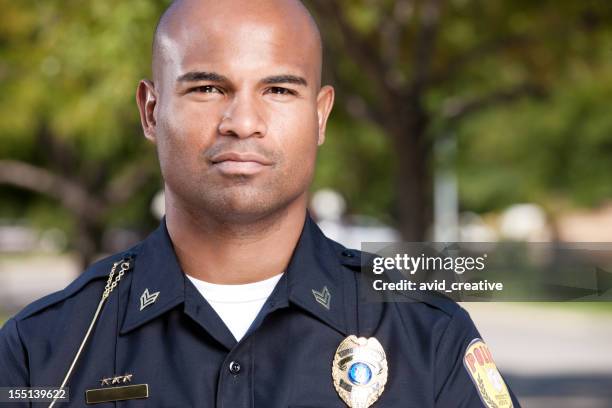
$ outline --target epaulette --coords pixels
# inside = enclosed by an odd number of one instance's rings
[[[114,262],[127,258],[135,257],[137,245],[124,252],[117,253],[102,259],[94,263],[89,267],[77,278],[65,288],[59,291],[52,293],[37,300],[29,304],[14,317],[15,320],[23,320],[37,313],[74,295],[89,283],[95,280],[108,277],[110,269]]]
[[[375,255],[360,251],[361,250],[347,248],[341,244],[335,241],[328,239],[332,246],[341,264],[352,269],[356,271],[360,271],[362,264],[362,259],[365,263],[369,257],[373,257]]]
[[[361,266],[362,253],[358,250],[341,247],[343,248],[337,252],[337,256],[338,255],[342,264],[352,269],[360,270]]]
[[[429,306],[439,310],[450,316],[454,315],[460,307],[455,301],[450,298],[439,292],[414,292],[404,296],[408,297],[412,300],[426,304]]]
[[[399,303],[408,302],[417,302],[426,304],[441,311],[450,316],[452,316],[457,310],[459,306],[455,301],[439,291],[427,291],[415,290],[413,291],[403,291],[393,292],[396,299],[395,301]],[[380,276],[390,282],[398,282],[406,277],[397,269],[387,270],[383,275]]]
[[[455,301],[439,292],[424,292],[416,291],[409,293],[403,293],[402,295],[408,298],[405,302],[418,302],[426,304],[431,307],[438,309],[451,317],[460,307]],[[341,264],[355,271],[361,271],[362,266],[371,264],[376,256],[376,254],[355,249],[350,249],[345,247],[336,241],[330,240],[339,259]],[[388,274],[387,276],[392,279]]]

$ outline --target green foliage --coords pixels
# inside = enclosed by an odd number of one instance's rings
[[[3,14],[0,28],[0,157],[21,160],[50,170],[85,187],[94,195],[120,175],[131,172],[130,165],[141,161],[144,155],[152,159],[141,164],[156,172],[153,148],[142,136],[134,92],[140,79],[150,75],[150,43],[155,22],[169,1],[152,1],[146,0],[87,2],[59,0],[34,1],[30,0],[16,2],[1,0]],[[62,226],[68,225],[69,214],[39,195],[16,195],[13,188],[0,187],[7,199],[2,206],[2,216],[19,214],[41,225],[47,225],[49,218]],[[143,205],[159,186],[158,181],[149,183],[133,194],[134,198],[109,214],[108,222],[119,222],[138,225],[149,218],[148,204]]]
[[[577,205],[592,206],[612,196],[612,185],[607,176],[612,173],[612,115],[608,114],[612,87],[612,39],[610,3],[605,1],[449,0],[443,8],[429,73],[432,79],[424,93],[428,138],[433,139],[450,133],[457,137],[461,202],[464,208],[479,211],[497,209],[519,200],[547,203],[560,197]],[[90,1],[64,0],[0,0],[3,11],[0,26],[0,159],[21,160],[51,170],[84,185],[93,196],[117,178],[143,165],[157,175],[153,147],[142,138],[134,94],[139,79],[150,75],[150,44],[156,20],[170,0]],[[320,150],[314,189],[333,186],[346,197],[351,212],[378,216],[389,221],[395,197],[394,178],[398,158],[383,127],[351,111],[350,95],[339,96],[328,130],[327,140]],[[403,92],[415,70],[414,47],[424,22],[417,18],[425,6],[425,1],[339,0],[349,23],[393,63],[388,83]],[[1,185],[0,217],[27,217],[44,226],[54,222],[68,230],[75,229],[69,213],[47,198]],[[546,90],[545,99],[519,98],[511,104],[488,103],[480,112],[457,120],[449,118],[448,107],[524,83],[534,84]],[[380,106],[379,91],[350,54],[333,54],[328,61],[345,84],[345,89],[362,96],[366,106]],[[107,212],[107,224],[138,225],[151,222],[148,202],[159,186],[158,176],[138,188],[131,199]],[[394,50],[386,21],[391,15],[400,25],[401,48]],[[334,31],[322,24],[324,41],[345,48]],[[61,147],[50,147],[49,137]]]
[[[462,201],[467,208],[485,210],[500,208],[512,202],[535,201],[547,206],[550,202],[561,198],[576,206],[595,206],[612,198],[612,184],[609,177],[612,172],[612,117],[609,113],[608,100],[612,94],[612,57],[590,66],[578,60],[558,82],[545,100],[525,101],[510,108],[490,110],[464,123],[459,132],[459,139],[461,144],[459,161]],[[612,50],[612,40],[601,46]]]
[[[326,141],[319,150],[318,161],[315,178],[312,190],[332,187],[343,195],[347,201],[349,212],[354,213],[377,215],[388,221],[384,216],[391,211],[393,200],[393,163],[388,140],[377,128],[366,122],[356,122],[342,116],[343,112],[339,111],[336,115],[334,120],[329,124]]]
[[[534,201],[548,207],[559,200],[578,206],[593,206],[612,198],[612,185],[608,178],[611,173],[612,116],[608,112],[612,86],[612,3],[599,0],[577,1],[527,1],[452,0],[441,3],[440,19],[431,51],[433,55],[422,95],[428,120],[427,137],[431,142],[449,135],[457,138],[458,154],[456,162],[434,164],[456,167],[459,175],[461,207],[475,211],[497,210],[515,202]],[[423,27],[430,19],[424,9],[436,2],[345,0],[341,2],[346,18],[367,44],[373,46],[380,60],[389,62],[387,82],[394,84],[396,93],[409,90],[410,80],[421,61],[414,57],[416,44],[423,35]],[[353,51],[339,37],[336,18],[320,12],[326,39],[331,43],[336,75],[345,78],[343,88],[348,93],[359,94],[369,106],[380,107],[381,101],[377,94],[381,83],[374,83]],[[357,211],[371,210],[375,215],[388,214],[389,203],[394,201],[393,191],[371,209],[364,193],[371,190],[382,191],[392,187],[391,183],[369,179],[367,184],[362,182],[351,206]],[[388,169],[392,169],[387,160],[403,160],[400,155],[381,150],[372,150],[373,160]],[[329,163],[329,174],[342,174],[342,159]],[[347,110],[351,100],[339,98],[336,110]],[[322,1],[310,0],[313,10],[324,9]],[[466,114],[459,114],[462,107],[477,106]],[[345,115],[348,121],[361,122],[359,117]],[[328,154],[341,156],[346,149]],[[387,123],[400,118],[386,117]],[[336,119],[345,128],[344,118]],[[379,129],[387,124],[379,121]]]

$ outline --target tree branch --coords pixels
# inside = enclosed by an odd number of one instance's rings
[[[334,87],[337,101],[344,101],[343,107],[351,117],[357,120],[361,120],[365,119],[376,125],[380,126],[384,125],[385,121],[383,113],[374,104],[368,103],[364,100],[363,96],[350,91],[353,87],[343,76],[338,74],[336,64],[326,64],[324,67],[324,72],[330,84]]]
[[[51,170],[64,176],[74,175],[76,170],[74,164],[77,163],[78,152],[75,151],[74,147],[61,138],[57,137],[49,128],[48,123],[42,122],[35,133],[36,137],[36,142],[40,152],[44,152],[44,165]]]
[[[378,31],[381,37],[380,45],[381,51],[380,53],[383,60],[383,64],[389,69],[396,72],[398,68],[398,62],[401,52],[408,25],[408,20],[410,17],[412,10],[411,0],[396,0],[392,7],[391,12],[386,17],[381,19],[378,25]]]
[[[57,200],[66,208],[72,212],[88,219],[95,219],[103,212],[105,207],[101,202],[90,196],[86,190],[74,182],[47,170],[27,163],[13,160],[0,160],[0,184],[7,184],[51,197]]]
[[[314,0],[310,2],[322,18],[330,15],[332,19],[330,22],[328,17],[329,25],[337,27],[341,35],[343,43],[343,47],[373,83],[378,85],[373,88],[378,90],[382,89],[382,92],[378,92],[382,103],[387,106],[393,106],[393,99],[394,89],[386,83],[388,71],[375,47],[362,36],[351,24],[346,18],[337,1],[323,0]]]
[[[135,192],[147,183],[153,177],[154,173],[152,169],[156,167],[149,164],[149,156],[131,165],[111,181],[111,182],[106,188],[104,192],[105,201],[114,205],[122,203],[134,196]]]
[[[469,115],[493,106],[512,102],[525,96],[536,97],[541,97],[545,96],[545,92],[543,88],[533,84],[525,83],[509,89],[496,91],[481,97],[468,100],[452,99],[448,100],[442,107],[442,114],[448,121],[457,121],[463,119]]]
[[[416,36],[413,58],[414,71],[409,91],[414,95],[419,95],[427,85],[433,58],[435,54],[435,45],[437,41],[442,0],[427,0],[420,11],[420,28]]]
[[[510,35],[503,38],[497,38],[478,45],[462,53],[451,58],[445,65],[446,69],[433,75],[431,79],[431,84],[440,84],[450,79],[464,67],[487,56],[504,50],[513,47],[530,43],[534,39],[525,35]]]

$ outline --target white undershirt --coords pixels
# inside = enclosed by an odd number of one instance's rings
[[[187,276],[206,300],[220,317],[238,342],[244,336],[269,296],[282,276],[282,273],[265,280],[247,284],[228,285],[222,284],[215,284],[200,280],[188,275]]]

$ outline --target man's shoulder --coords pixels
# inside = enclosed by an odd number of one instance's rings
[[[19,322],[43,312],[49,308],[62,302],[70,298],[77,296],[92,284],[104,280],[109,274],[114,263],[126,258],[133,256],[136,246],[129,250],[116,253],[99,260],[92,264],[65,288],[45,296],[29,304],[13,317],[15,321]],[[93,300],[97,302],[100,298]]]
[[[420,304],[427,307],[422,310],[431,309],[433,314],[439,314],[451,319],[454,315],[466,313],[457,302],[446,296],[438,292],[414,292],[401,294],[406,299],[399,299],[402,301],[394,302],[398,305],[397,309],[402,313],[409,312],[414,310],[414,304]],[[373,253],[346,247],[340,243],[329,238],[327,238],[336,256],[343,266],[361,275],[363,267],[367,267],[377,255]],[[367,276],[358,276],[357,278],[367,283]]]
[[[336,257],[342,265],[350,269],[355,271],[359,271],[361,266],[362,258],[362,253],[364,257],[366,253],[364,253],[360,250],[348,248],[336,241],[328,237],[325,237],[331,248]]]

